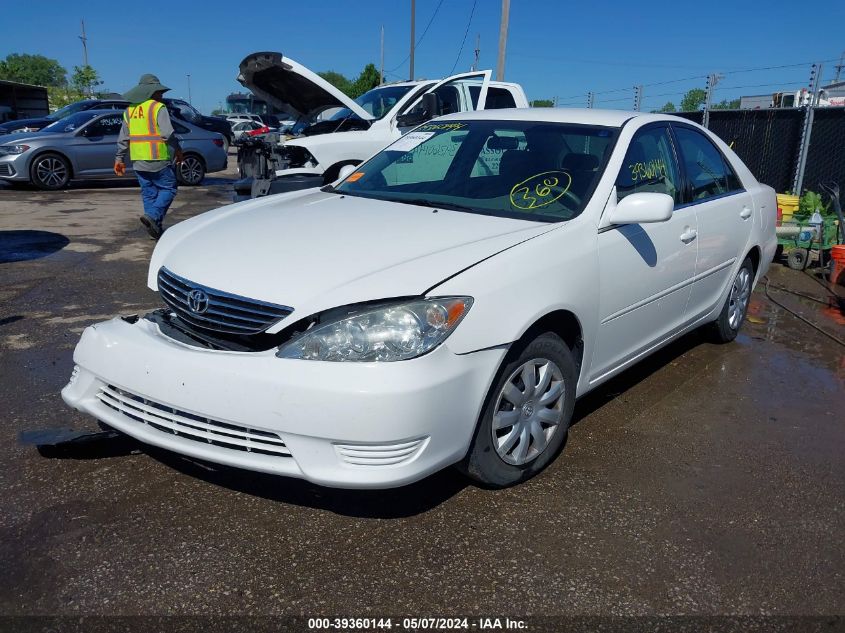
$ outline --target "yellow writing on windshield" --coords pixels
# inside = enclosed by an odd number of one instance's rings
[[[532,210],[550,205],[568,192],[572,182],[572,177],[565,171],[549,171],[534,175],[516,184],[510,192],[510,201],[514,207],[525,210]]]
[[[418,131],[429,131],[458,130],[463,128],[467,125],[464,123],[457,123],[432,123],[423,125],[416,129]]]

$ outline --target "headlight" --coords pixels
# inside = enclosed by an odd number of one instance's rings
[[[411,359],[429,352],[445,340],[458,325],[471,306],[473,301],[471,297],[448,297],[405,302],[382,307],[318,325],[280,347],[276,355],[281,358],[329,361],[336,362],[388,362]]]
[[[7,145],[5,146],[0,146],[0,156],[11,155],[16,155],[21,154],[29,149],[29,146],[25,145]]]

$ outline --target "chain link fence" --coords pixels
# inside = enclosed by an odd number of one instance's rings
[[[804,108],[785,108],[781,109],[740,110],[710,110],[709,129],[731,146],[760,182],[771,186],[779,192],[792,190],[801,150],[801,134],[806,112]],[[845,107],[816,107],[815,111],[804,177],[804,190],[818,190],[818,182],[835,180],[845,189]],[[703,112],[684,112],[677,115],[701,124]]]

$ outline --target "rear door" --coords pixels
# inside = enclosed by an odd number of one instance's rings
[[[688,208],[696,213],[698,228],[698,262],[688,311],[693,318],[703,316],[716,306],[747,248],[754,222],[753,203],[750,193],[746,191],[725,157],[705,133],[693,127],[674,123],[672,127],[688,189]]]
[[[598,287],[600,324],[591,369],[591,382],[596,382],[645,353],[657,343],[681,329],[686,324],[686,309],[695,273],[697,250],[695,210],[682,206],[684,199],[683,182],[668,124],[659,123],[645,126],[636,133],[629,144],[606,214],[615,202],[633,193],[644,192],[665,193],[673,197],[676,205],[672,217],[664,222],[607,226],[599,229],[598,241],[600,282]]]

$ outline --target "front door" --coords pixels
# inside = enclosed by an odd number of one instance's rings
[[[452,113],[484,109],[491,75],[491,70],[477,72],[463,73],[449,77],[433,85],[426,93],[432,92],[438,96],[439,104],[439,110],[435,116],[441,116]],[[410,113],[422,108],[421,97],[406,111]],[[408,127],[399,126],[399,130],[403,134],[410,130],[414,126]]]
[[[598,236],[600,282],[597,291],[600,300],[598,337],[591,367],[591,382],[600,381],[612,372],[630,363],[685,325],[687,304],[695,271],[698,245],[696,238],[697,225],[695,211],[689,208],[676,208],[668,221],[654,223],[613,225],[602,228]],[[683,202],[683,188],[673,143],[666,124],[654,124],[639,130],[631,141],[605,213],[619,200],[634,192],[656,192],[671,195],[677,205]]]
[[[117,148],[117,141],[122,123],[122,112],[116,111],[112,114],[104,115],[97,118],[80,130],[74,138],[73,149],[76,161],[76,176],[93,177],[101,177],[113,175],[114,160]]]

